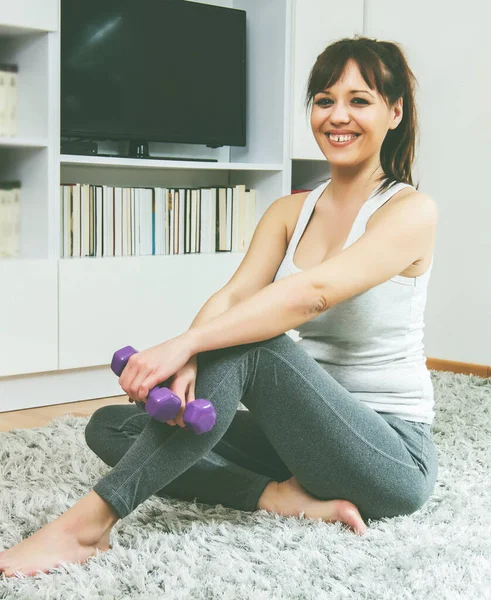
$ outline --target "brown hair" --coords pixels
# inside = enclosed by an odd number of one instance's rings
[[[413,185],[411,170],[415,154],[416,135],[418,128],[414,94],[414,86],[417,81],[408,65],[404,52],[398,44],[356,35],[352,38],[344,38],[331,44],[318,56],[309,76],[305,100],[306,110],[308,111],[315,95],[336,83],[343,73],[347,62],[351,59],[358,65],[360,72],[370,89],[376,89],[388,106],[392,107],[399,98],[403,97],[403,118],[396,128],[387,132],[380,151],[381,166],[384,172],[379,181],[385,180],[379,191],[383,191],[396,182],[402,182]]]

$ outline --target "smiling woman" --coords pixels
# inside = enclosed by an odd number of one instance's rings
[[[337,41],[326,48],[317,58],[309,77],[306,96],[306,108],[312,107],[310,118],[313,135],[331,167],[332,177],[308,194],[298,197],[289,226],[288,246],[274,281],[303,272],[324,295],[326,310],[295,327],[300,339],[298,344],[355,397],[380,413],[391,414],[405,420],[432,423],[434,416],[431,378],[425,363],[423,335],[427,289],[432,267],[438,212],[435,200],[414,188],[411,173],[415,144],[417,119],[414,98],[415,78],[398,44],[358,36]]]
[[[312,103],[311,124],[314,137],[330,165],[332,177],[308,193],[277,198],[261,218],[242,263],[230,281],[207,301],[187,332],[139,354],[121,381],[127,391],[143,395],[161,378],[213,403],[217,417],[213,429],[200,436],[152,418],[137,406],[106,406],[94,412],[84,433],[88,446],[113,469],[96,483],[92,491],[58,519],[12,549],[0,553],[0,570],[30,574],[66,562],[84,561],[98,550],[108,550],[110,529],[153,494],[253,511],[262,509],[279,514],[343,522],[357,533],[364,533],[366,520],[409,514],[421,508],[433,493],[438,467],[437,451],[432,439],[433,391],[423,352],[424,307],[431,268],[436,212],[432,198],[414,189],[411,176],[416,130],[412,74],[399,45],[360,37],[339,40],[319,55],[310,75],[307,100]],[[296,343],[286,333],[294,327],[301,335]],[[237,410],[242,402],[248,411]]]

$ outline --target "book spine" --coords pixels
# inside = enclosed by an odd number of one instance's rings
[[[229,252],[247,252],[256,226],[256,191],[242,184],[207,188],[127,188],[102,185],[73,183],[60,185],[60,257],[93,256],[97,257]],[[7,188],[0,183],[0,256],[11,255],[20,251],[20,204],[12,201]]]
[[[0,137],[12,137],[17,135],[17,96],[18,74],[18,64],[0,64]]]

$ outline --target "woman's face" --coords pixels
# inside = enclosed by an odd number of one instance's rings
[[[311,125],[314,136],[322,152],[331,165],[342,166],[353,166],[375,156],[378,162],[382,144],[389,129],[394,129],[402,119],[402,97],[393,108],[389,108],[376,90],[371,90],[365,82],[356,63],[349,60],[342,76],[334,86],[314,96],[311,115]],[[329,139],[328,133],[334,130],[345,130],[359,135],[354,139],[350,136],[349,141],[340,143]],[[363,90],[355,93],[351,90]]]

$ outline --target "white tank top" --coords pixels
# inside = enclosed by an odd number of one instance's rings
[[[389,413],[406,420],[432,424],[434,419],[434,390],[424,354],[424,313],[427,295],[427,288],[433,264],[433,257],[429,269],[419,277],[405,277],[397,275],[363,293],[353,296],[295,329],[300,337],[297,342],[335,379],[357,399],[363,402],[378,412]],[[295,250],[312,214],[317,201],[331,180],[314,188],[305,200],[284,258],[275,276],[275,280],[302,271],[292,262]],[[369,217],[397,192],[410,185],[399,181],[382,193],[378,193],[381,183],[361,208],[352,226],[343,250],[363,235]]]

